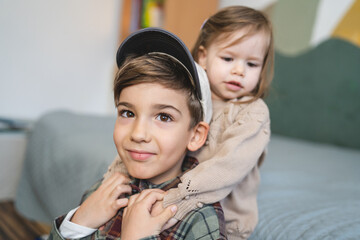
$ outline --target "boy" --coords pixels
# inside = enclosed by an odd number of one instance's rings
[[[85,201],[78,208],[73,210],[65,217],[58,218],[54,223],[49,239],[79,238],[92,239],[166,239],[225,239],[224,217],[220,204],[204,205],[199,204],[199,208],[191,212],[173,226],[161,232],[166,222],[175,214],[176,205],[163,209],[155,203],[163,199],[165,190],[178,186],[180,177],[185,171],[196,166],[197,160],[187,156],[187,151],[196,151],[203,145],[206,139],[209,126],[203,119],[210,119],[211,104],[205,98],[211,94],[206,79],[200,81],[194,61],[184,44],[175,36],[161,29],[148,28],[138,31],[126,39],[119,48],[117,55],[119,70],[114,83],[114,98],[118,113],[114,131],[114,141],[118,152],[129,174],[129,178],[117,172],[102,182],[97,183],[84,197]],[[132,195],[129,199],[124,196],[127,194]]]

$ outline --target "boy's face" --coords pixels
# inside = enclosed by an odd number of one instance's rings
[[[181,171],[182,162],[186,153],[187,147],[193,135],[192,129],[189,129],[191,119],[185,94],[179,91],[166,88],[159,84],[154,83],[144,83],[128,87],[122,90],[119,99],[117,108],[118,114],[113,135],[116,148],[130,175],[136,178],[142,179],[146,179],[155,184],[161,183],[176,177]]]

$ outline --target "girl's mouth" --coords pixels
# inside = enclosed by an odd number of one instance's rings
[[[232,81],[228,81],[227,83],[226,81],[226,86],[231,90],[236,91],[242,89],[243,87],[240,82]]]

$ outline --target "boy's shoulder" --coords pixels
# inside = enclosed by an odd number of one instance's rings
[[[175,239],[181,239],[186,236],[187,239],[200,239],[207,236],[213,239],[227,239],[226,236],[225,223],[224,214],[221,206],[219,202],[212,204],[205,204],[200,208],[195,209],[191,211],[181,220],[172,228],[172,233]],[[164,236],[168,233],[167,231],[163,232]]]

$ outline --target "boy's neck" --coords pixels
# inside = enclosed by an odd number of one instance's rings
[[[130,183],[133,189],[134,189],[135,187],[136,191],[141,191],[145,189],[158,188],[166,191],[167,190],[171,188],[177,187],[178,183],[180,183],[180,177],[186,172],[196,167],[199,163],[196,158],[191,157],[189,156],[185,156],[185,157],[182,164],[182,172],[177,176],[171,179],[164,182],[158,184],[154,184],[152,183],[147,179],[138,179],[132,178],[131,182]]]

